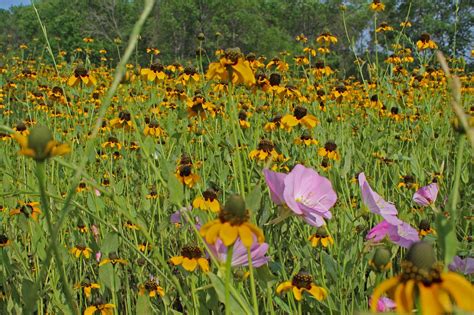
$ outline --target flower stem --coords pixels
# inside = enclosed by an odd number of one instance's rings
[[[226,267],[225,272],[226,274],[225,279],[225,314],[228,315],[230,314],[230,292],[231,272],[231,265],[233,253],[233,245],[230,245],[227,252],[226,263]]]
[[[253,304],[254,314],[259,314],[258,309],[258,303],[257,299],[255,282],[254,273],[252,262],[251,253],[250,248],[247,249],[248,259],[248,263],[250,275],[251,292],[252,296],[252,300]]]
[[[53,253],[54,258],[56,261],[57,267],[62,284],[63,293],[65,294],[66,300],[71,313],[77,314],[77,308],[72,296],[72,294],[70,290],[70,286],[67,280],[58,248],[56,239],[51,218],[51,216],[45,185],[44,162],[36,162],[36,176],[38,180],[38,184],[40,192],[40,197],[43,210],[45,214],[47,225],[48,230],[51,238],[50,242],[51,242]],[[49,268],[49,264],[44,267]]]

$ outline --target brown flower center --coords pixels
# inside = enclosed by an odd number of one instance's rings
[[[299,120],[306,116],[307,114],[307,110],[306,108],[301,106],[296,106],[294,110],[294,116]]]
[[[294,276],[292,280],[292,285],[297,287],[299,289],[304,288],[309,290],[311,287],[312,280],[312,276],[305,272],[300,272]]]
[[[179,169],[179,173],[180,177],[186,177],[191,175],[192,169],[191,165],[181,165]]]
[[[216,199],[217,197],[217,195],[215,191],[211,188],[203,192],[203,198],[207,201],[212,201]]]
[[[260,150],[269,153],[274,149],[274,147],[273,143],[269,140],[265,139],[263,139],[259,142],[258,146],[258,150]]]
[[[155,63],[151,65],[150,70],[151,70],[155,72],[163,72],[164,70],[164,66],[160,63]]]
[[[324,145],[325,150],[331,152],[336,151],[337,147],[337,145],[333,142],[332,141],[328,141],[327,143],[326,141],[325,147]]]
[[[199,247],[192,245],[187,245],[182,248],[181,253],[182,256],[190,259],[194,259],[201,258],[202,256],[202,251]]]

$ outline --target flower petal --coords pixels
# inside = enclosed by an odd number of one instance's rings
[[[373,293],[370,307],[372,312],[376,312],[377,310],[377,305],[378,301],[382,294],[389,290],[398,284],[400,280],[400,276],[396,276],[398,277],[393,277],[384,281],[377,286]]]
[[[223,224],[222,225],[219,232],[219,237],[223,242],[225,246],[228,246],[233,245],[238,235],[238,227],[234,227],[229,223],[227,222]]]

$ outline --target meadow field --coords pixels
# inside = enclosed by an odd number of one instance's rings
[[[381,39],[386,31],[400,34],[383,43],[383,51],[369,59],[354,52],[355,75],[343,75],[326,61],[343,39],[323,30],[313,37],[298,34],[293,43],[296,53],[281,52],[276,56],[265,56],[229,46],[213,51],[198,50],[195,58],[172,63],[161,62],[160,46],[136,49],[139,33],[154,1],[147,1],[114,66],[108,59],[109,51],[92,48],[96,39],[86,36],[74,51],[55,51],[39,13],[35,22],[43,32],[43,50],[33,50],[28,42],[0,55],[0,166],[2,170],[0,196],[0,314],[362,314],[373,312],[436,314],[474,312],[473,259],[474,78],[463,56],[443,56],[431,36],[422,32],[414,39],[403,34],[410,21],[401,19],[399,25],[379,25],[374,35]],[[383,10],[380,1],[373,1],[365,8],[376,15]],[[197,44],[207,40],[203,34],[197,34]],[[145,56],[149,63],[137,63],[138,56]]]

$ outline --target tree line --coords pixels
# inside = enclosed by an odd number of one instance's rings
[[[332,64],[349,73],[355,68],[354,63],[353,48],[361,57],[373,55],[376,49],[380,54],[390,55],[391,51],[390,43],[397,37],[407,46],[413,45],[422,33],[429,33],[446,55],[464,56],[469,64],[473,62],[470,52],[474,37],[472,30],[474,26],[474,9],[468,1],[456,0],[433,1],[429,0],[382,0],[386,10],[376,13],[368,8],[372,1],[364,0],[227,0],[157,0],[153,11],[142,32],[135,61],[139,63],[149,62],[150,58],[143,52],[148,48],[160,49],[159,59],[166,63],[179,62],[194,58],[199,51],[203,52],[206,60],[215,60],[214,51],[219,48],[238,47],[245,53],[253,52],[271,58],[283,51],[300,54],[303,48],[294,38],[300,34],[307,36],[309,46],[320,33],[328,32],[338,37],[338,43],[333,46],[333,53],[327,57]],[[117,60],[130,32],[142,9],[143,0],[36,0],[35,4],[48,33],[51,46],[55,52],[66,51],[70,57],[80,55],[80,50],[91,49],[90,58],[97,61],[100,57],[98,51],[105,48],[108,61],[112,63]],[[42,32],[35,12],[31,6],[17,6],[7,10],[0,10],[0,52],[6,53],[17,50],[23,43],[31,50],[41,51],[45,46]],[[373,37],[375,29],[382,23],[386,23],[395,29],[378,36],[378,46],[374,45]],[[405,28],[403,37],[399,35],[400,23],[406,20],[411,23],[411,27]],[[83,38],[93,38],[94,42],[84,42]]]

